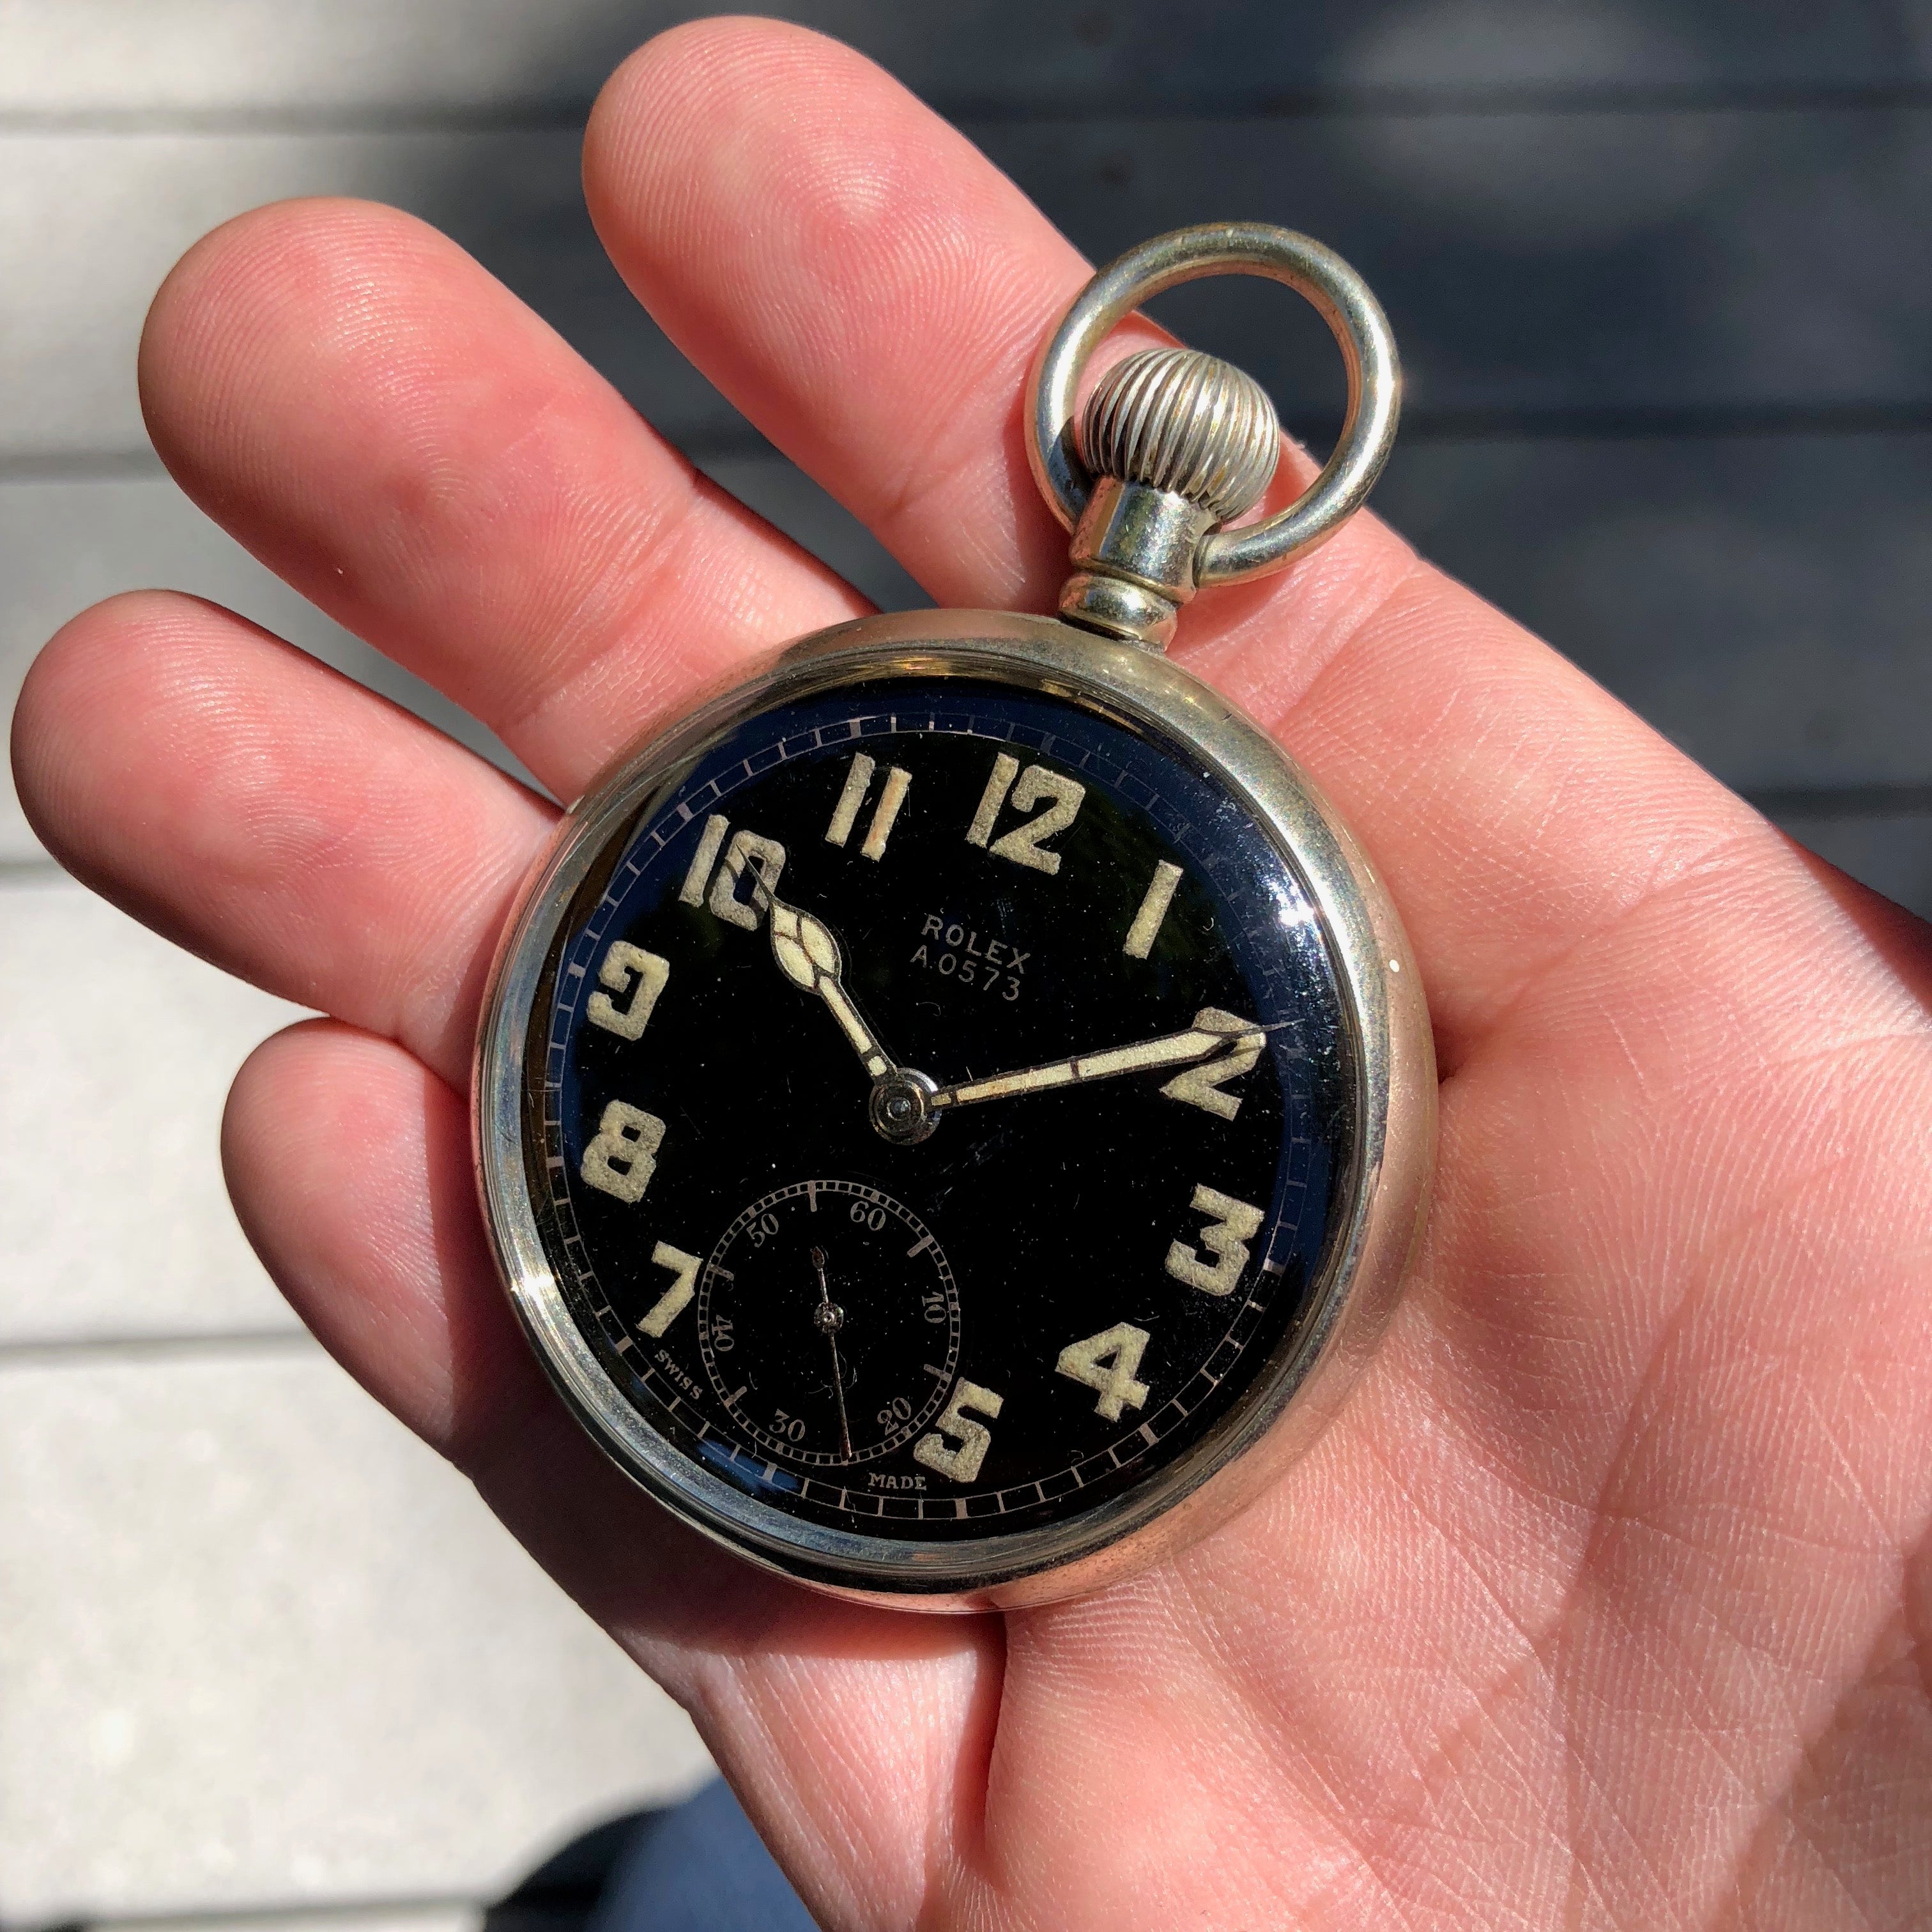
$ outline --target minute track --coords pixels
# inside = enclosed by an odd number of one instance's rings
[[[670,1438],[704,1436],[709,1463],[778,1507],[905,1526],[904,1533],[944,1540],[1085,1507],[1166,1460],[1226,1406],[1230,1368],[1294,1319],[1304,1264],[1262,1265],[1320,1238],[1305,1202],[1330,1182],[1331,1150],[1294,1124],[1320,1076],[1319,946],[1282,948],[1282,874],[1249,880],[1223,855],[1198,849],[1184,779],[1158,751],[1055,706],[1044,715],[1003,693],[970,704],[903,706],[881,691],[867,706],[822,710],[703,766],[625,842],[560,964],[545,1085],[563,1167],[548,1170],[566,1257],[586,1284],[612,1279],[609,1318],[596,1324],[640,1404]],[[610,1238],[717,1256],[718,1238],[689,1224],[727,1175],[694,1160],[728,1132],[746,1203],[761,1172],[778,1182],[800,1150],[842,1151],[847,1176],[908,1207],[959,1268],[960,1355],[942,1381],[910,1365],[921,1400],[886,1449],[864,1441],[886,1392],[848,1390],[853,1456],[840,1440],[825,1337],[805,1327],[823,1418],[794,1440],[801,1411],[752,1376],[733,1412],[703,1359],[697,1323],[666,1334],[667,1363],[618,1349],[612,1329],[634,1334],[636,1268],[578,1244],[604,1204],[578,1190],[584,1110],[618,1097],[668,1124],[635,1232],[614,1226]],[[958,1100],[943,1140],[896,1148],[866,1130],[865,1043],[926,1065],[1013,1064],[1034,1041],[1049,1049],[1018,1070],[1069,1068],[1076,1077],[1028,1084],[1009,1108]],[[1053,877],[989,857],[959,836],[983,789],[988,740],[1078,772],[1086,797]],[[929,908],[946,899],[1024,957],[1029,1004],[928,998],[905,966]],[[1188,1201],[1198,1184],[1264,1207],[1240,1295],[1219,1306],[1162,1274],[1168,1249],[1201,1234]],[[1054,1364],[1068,1346],[1124,1322],[1150,1335],[1148,1404],[1111,1428]],[[716,864],[740,829],[784,854],[782,883],[762,901],[748,870],[735,902],[758,906],[761,930],[747,931],[680,897],[695,843],[722,817]],[[650,1026],[634,1046],[577,1014],[606,951],[619,938],[669,963]],[[910,1454],[962,1376],[1002,1396],[981,1480],[956,1485]],[[884,766],[915,773],[882,860],[822,836],[849,776],[855,742]],[[867,1036],[862,1043],[776,950],[810,921],[824,928]],[[1177,1073],[1218,1068],[1231,1047],[1255,1052],[1254,1071],[1228,1084],[1242,1118],[1228,1124],[1162,1095]],[[1141,1144],[1153,1163],[1075,1247],[1050,1203],[1063,1186],[1101,1204],[1115,1196],[1090,1158],[1124,1178]],[[1178,868],[1175,890],[1145,961],[1122,945],[1160,865]],[[1138,1045],[1054,1060],[1062,1041],[1105,1027]],[[706,1209],[719,1237],[742,1208]],[[1244,933],[1268,950],[1237,966]],[[799,1294],[818,1290],[801,1255]],[[1192,1024],[1160,1024],[1177,1004]]]

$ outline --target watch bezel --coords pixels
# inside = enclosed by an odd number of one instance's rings
[[[1212,688],[1165,657],[1048,620],[1006,613],[939,610],[860,619],[797,641],[758,672],[622,755],[566,815],[506,926],[485,996],[472,1085],[478,1194],[499,1275],[545,1372],[579,1420],[621,1468],[688,1524],[752,1562],[816,1588],[873,1603],[932,1610],[1022,1607],[1100,1588],[1196,1542],[1275,1482],[1332,1414],[1385,1322],[1426,1216],[1435,1132],[1436,1078],[1426,1004],[1405,934],[1366,859],[1315,787],[1265,733]],[[528,1032],[556,928],[608,843],[656,795],[675,788],[713,741],[758,712],[855,684],[902,677],[970,677],[1061,697],[1154,730],[1191,748],[1245,806],[1304,883],[1318,910],[1340,992],[1354,1076],[1355,1138],[1350,1181],[1304,1316],[1276,1347],[1256,1386],[1225,1421],[1145,1482],[1076,1518],[1017,1533],[942,1544],[903,1543],[813,1523],[772,1508],[725,1482],[660,1436],[611,1381],[574,1320],[548,1259],[524,1153]]]

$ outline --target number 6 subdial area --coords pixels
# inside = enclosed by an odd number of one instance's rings
[[[705,1370],[728,1419],[773,1458],[799,1467],[841,1466],[866,1462],[902,1449],[938,1415],[954,1378],[959,1350],[959,1304],[952,1270],[938,1239],[907,1208],[874,1186],[841,1180],[812,1180],[780,1188],[750,1204],[732,1221],[705,1264],[698,1292],[698,1335]]]

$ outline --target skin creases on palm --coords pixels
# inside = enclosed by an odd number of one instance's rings
[[[547,804],[437,734],[215,607],[158,592],[116,599],[74,619],[34,667],[14,722],[20,796],[46,845],[88,882],[228,968],[328,1015],[268,1042],[237,1078],[224,1152],[243,1225],[302,1316],[375,1395],[460,1466],[555,1576],[687,1705],[823,1923],[842,1928],[1904,1927],[1932,1920],[1932,1055],[1927,928],[1796,848],[1563,661],[1362,516],[1280,582],[1190,607],[1177,653],[1278,735],[1362,837],[1413,938],[1444,1074],[1438,1196],[1408,1294],[1349,1400],[1280,1489],[1186,1556],[1100,1597],[1005,1618],[923,1619],[853,1607],[770,1581],[676,1528],[608,1468],[548,1391],[502,1301],[475,1214],[465,1096],[478,997],[503,910],[554,821]],[[188,491],[302,592],[495,728],[552,794],[574,798],[622,748],[787,638],[860,614],[862,600],[702,479],[550,331],[446,239],[392,209],[315,201],[258,210],[201,242],[161,290],[142,349],[142,398],[155,445]],[[706,21],[652,40],[606,87],[586,134],[586,194],[617,269],[703,372],[869,525],[943,605],[1052,608],[1065,543],[1033,496],[1012,405],[1042,331],[1087,272],[1072,250],[963,139],[854,53],[788,26]],[[802,914],[786,977],[838,974]],[[1271,504],[1311,473],[1291,452]]]

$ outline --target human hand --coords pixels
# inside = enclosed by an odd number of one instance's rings
[[[1438,1202],[1408,1298],[1339,1417],[1277,1491],[1181,1559],[1096,1598],[1004,1617],[938,1620],[853,1608],[765,1578],[676,1527],[607,1465],[549,1393],[494,1281],[474,1206],[464,1094],[479,993],[502,918],[555,814],[449,741],[222,610],[160,593],[119,598],[73,620],[35,666],[15,724],[21,796],[48,846],[100,890],[231,970],[332,1015],[267,1042],[236,1081],[224,1149],[242,1222],[304,1318],[377,1396],[458,1464],[568,1589],[686,1704],[818,1915],[839,1928],[1902,1924],[1932,1897],[1932,1182],[1927,928],[1796,849],[1576,671],[1364,517],[1283,578],[1202,602],[1179,653],[1287,742],[1361,835],[1402,912],[1430,994],[1443,1085]],[[258,211],[204,241],[169,279],[142,346],[142,389],[157,446],[196,500],[324,608],[487,720],[558,796],[572,796],[637,734],[784,638],[860,614],[856,596],[698,477],[547,328],[444,238],[388,210],[313,202]],[[670,334],[768,435],[866,520],[942,603],[1051,608],[1065,550],[1028,476],[1015,400],[1040,337],[1085,275],[1073,252],[964,140],[854,54],[792,29],[740,20],[684,28],[650,44],[606,89],[587,136],[587,192],[613,259]]]

